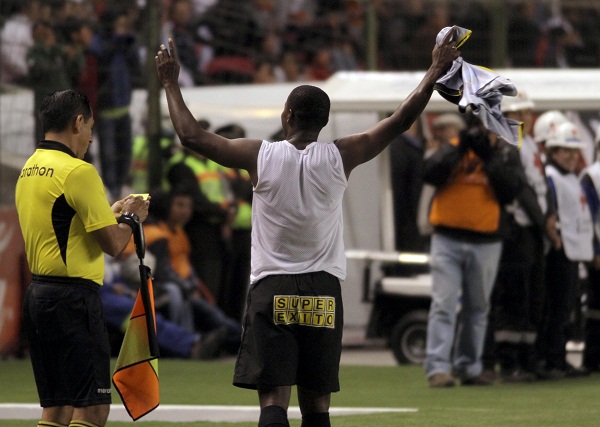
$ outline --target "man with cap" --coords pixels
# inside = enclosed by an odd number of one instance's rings
[[[539,148],[530,135],[533,123],[532,111],[534,104],[522,91],[514,97],[503,97],[501,109],[506,118],[523,122],[523,139],[519,152],[526,183],[512,203],[505,206],[507,225],[504,237],[504,245],[493,295],[489,327],[490,339],[486,344],[487,351],[493,355],[487,369],[493,369],[492,363],[499,362],[502,382],[526,382],[535,380],[536,360],[535,344],[541,319],[541,304],[544,294],[544,237],[546,218],[548,214],[548,195],[546,178]]]

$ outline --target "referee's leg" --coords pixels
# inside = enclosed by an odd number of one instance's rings
[[[76,408],[72,406],[65,406],[47,407],[42,409],[41,425],[46,425],[42,422],[49,422],[61,425],[68,426],[73,425],[89,427],[104,427],[107,421],[110,408],[110,404],[103,404],[86,407]]]
[[[74,409],[73,414],[72,421],[83,421],[86,423],[80,423],[84,426],[89,427],[104,427],[107,421],[110,409],[110,404],[101,404],[99,405],[94,405],[86,407],[76,408]]]

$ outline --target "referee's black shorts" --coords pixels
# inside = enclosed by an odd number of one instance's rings
[[[339,392],[339,369],[343,324],[343,313],[340,280],[327,272],[317,272],[294,275],[278,275],[268,276],[253,285],[249,291],[247,312],[245,317],[243,338],[235,368],[233,384],[238,387],[254,389],[265,387],[298,385],[312,391],[325,392]]]
[[[23,310],[23,325],[29,343],[31,360],[41,405],[43,407],[66,406],[83,407],[111,403],[110,346],[103,316],[103,312],[97,284],[87,280],[62,277],[35,276],[25,296]]]

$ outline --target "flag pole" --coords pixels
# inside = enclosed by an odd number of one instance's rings
[[[140,262],[139,268],[140,276],[140,292],[142,299],[146,314],[146,322],[148,337],[148,342],[151,356],[155,357],[159,357],[159,348],[156,333],[156,326],[154,314],[154,309],[149,287],[148,282],[151,278],[151,271],[149,267],[144,264],[145,250],[145,237],[141,221],[133,234],[136,253]]]

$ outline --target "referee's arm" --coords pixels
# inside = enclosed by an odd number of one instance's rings
[[[104,253],[114,257],[121,253],[131,238],[133,228],[126,223],[118,223],[98,229],[92,232],[92,234]],[[143,222],[146,218],[148,213],[149,200],[144,200],[139,196],[134,198],[127,198],[122,205],[122,212],[127,212],[135,215],[139,218],[139,222]],[[113,208],[117,205],[116,203]]]
[[[115,224],[91,232],[104,253],[114,257],[121,253],[131,238],[132,234],[132,230],[127,224]]]

